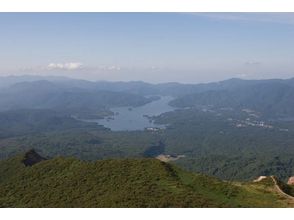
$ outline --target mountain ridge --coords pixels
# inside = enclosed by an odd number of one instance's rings
[[[0,184],[0,207],[293,207],[291,201],[281,197],[275,190],[272,183],[236,183],[224,182],[214,178],[199,174],[189,173],[171,164],[154,159],[130,159],[104,160],[92,162],[80,161],[74,158],[54,158],[41,161],[28,167],[21,163],[25,155],[19,155],[4,161],[0,161],[0,173],[1,177]]]

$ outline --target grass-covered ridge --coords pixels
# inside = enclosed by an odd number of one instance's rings
[[[154,159],[118,159],[100,160],[93,162],[82,161],[74,158],[57,158],[46,160],[40,160],[31,166],[25,166],[23,160],[28,156],[21,155],[0,162],[0,207],[7,207],[284,207],[291,206],[291,203],[276,192],[274,187],[267,183],[234,183],[224,182],[208,176],[187,172],[173,165]]]

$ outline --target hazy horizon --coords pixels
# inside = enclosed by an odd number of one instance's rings
[[[0,208],[67,208],[244,208],[294,208],[294,13],[147,13],[0,13]]]
[[[226,78],[219,80],[215,80],[204,82],[184,82],[172,81],[156,82],[152,82],[141,80],[116,80],[90,79],[86,79],[82,77],[74,77],[62,75],[48,75],[28,74],[17,75],[13,74],[10,74],[8,75],[0,75],[0,79],[2,77],[12,77],[19,78],[17,77],[24,78],[39,78],[37,77],[44,78],[45,81],[47,77],[48,78],[54,78],[58,79],[58,78],[62,79],[75,80],[83,80],[91,82],[127,82],[139,82],[153,84],[161,84],[170,83],[189,84],[201,84],[212,83],[216,83],[224,81],[236,79],[239,80],[249,80],[247,81],[254,80],[287,80],[294,79],[294,75],[293,77],[277,78],[279,77],[272,78],[254,79],[243,78],[239,77]]]
[[[250,79],[266,79],[279,78],[284,79],[294,77],[292,57],[294,57],[294,13],[7,13],[0,15],[0,26],[2,33],[0,44],[0,76],[15,75],[63,76],[73,78],[95,81],[142,81],[152,83],[174,82],[185,83],[198,83],[215,82],[233,78]]]

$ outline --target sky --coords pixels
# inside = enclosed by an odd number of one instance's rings
[[[143,81],[155,83],[168,82],[199,83],[217,81],[232,78],[254,79],[277,78],[289,78],[294,77],[294,13],[0,13],[0,76],[9,75],[57,75],[90,80],[133,81]]]

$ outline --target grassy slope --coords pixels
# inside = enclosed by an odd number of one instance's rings
[[[184,171],[173,165],[167,164],[154,159],[139,159],[105,160],[90,162],[81,161],[73,158],[59,158],[43,161],[30,167],[25,167],[21,162],[24,156],[19,156],[0,162],[0,207],[284,207],[288,206],[287,201],[279,196],[271,185],[262,183],[256,184],[242,184],[223,182],[214,178]]]

